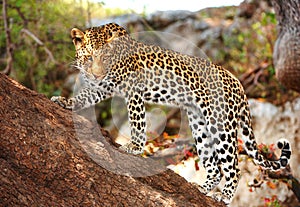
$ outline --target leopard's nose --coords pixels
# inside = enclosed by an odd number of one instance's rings
[[[97,75],[93,73],[94,74],[92,74],[94,79],[96,80],[100,78],[100,75]]]

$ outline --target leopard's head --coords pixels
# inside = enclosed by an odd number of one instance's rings
[[[95,27],[85,30],[84,32],[74,27],[71,31],[71,35],[76,51],[76,67],[90,77],[97,79],[102,78],[105,74],[105,65],[109,58],[109,45],[118,38],[127,34],[126,30],[122,27],[114,23],[110,23],[99,27]]]

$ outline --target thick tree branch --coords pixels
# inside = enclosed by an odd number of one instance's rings
[[[0,203],[4,206],[127,206],[212,206],[225,206],[203,195],[194,187],[181,177],[169,170],[163,171],[150,176],[136,177],[115,172],[128,171],[130,175],[135,171],[144,174],[148,168],[143,167],[152,162],[148,159],[120,152],[116,147],[111,146],[108,134],[93,123],[79,115],[74,114],[55,105],[47,98],[22,86],[4,75],[0,74],[0,190]],[[107,160],[108,166],[98,164],[100,160]]]

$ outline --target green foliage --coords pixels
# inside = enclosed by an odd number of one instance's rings
[[[53,81],[63,77],[58,74],[66,74],[68,70],[74,51],[69,34],[70,29],[75,26],[80,27],[84,27],[86,18],[82,8],[74,1],[52,0],[48,1],[20,0],[9,0],[8,5],[7,18],[9,22],[10,33],[13,46],[13,68],[11,76],[26,86],[32,89],[50,96],[55,89]],[[5,33],[1,33],[0,40],[0,52],[5,55],[6,47],[6,38]],[[5,61],[1,61],[1,68],[5,67]],[[1,30],[4,31],[4,25],[1,23]],[[52,75],[52,79],[48,78]]]
[[[51,97],[54,93],[58,95],[62,90],[64,79],[74,70],[70,70],[75,51],[70,36],[70,31],[73,27],[84,28],[88,27],[91,18],[102,18],[109,15],[121,14],[125,12],[119,9],[103,9],[103,2],[98,3],[88,0],[52,0],[46,1],[24,0],[8,0],[7,15],[13,49],[13,69],[11,73],[12,77],[27,87]],[[5,69],[6,63],[5,55],[6,53],[6,39],[5,32],[1,32],[0,35],[0,44],[1,58],[0,65],[1,69]],[[1,21],[0,30],[4,31],[4,25]]]
[[[234,21],[234,26],[226,32],[222,33],[223,47],[222,46],[217,56],[216,62],[224,67],[233,71],[236,76],[242,78],[241,81],[246,84],[245,87],[248,97],[257,98],[264,98],[276,104],[282,103],[282,100],[287,100],[279,94],[285,94],[286,92],[278,82],[275,76],[275,70],[273,64],[273,50],[277,35],[276,28],[276,18],[274,13],[267,12],[255,13],[253,17],[247,20],[237,17]]]
[[[229,34],[223,36],[224,45],[226,49],[221,52],[224,53],[228,53],[229,57],[228,56],[229,61],[227,61],[223,64],[228,65],[228,68],[232,68],[238,73],[243,73],[250,68],[254,68],[258,66],[261,62],[272,62],[273,44],[276,39],[276,19],[273,13],[262,12],[259,17],[257,21],[250,23],[251,24],[243,28],[243,32],[236,29]],[[244,24],[241,21],[240,24]]]

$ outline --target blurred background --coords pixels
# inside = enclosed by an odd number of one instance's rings
[[[277,33],[276,27],[277,23],[274,11],[270,0],[223,1],[219,0],[207,1],[200,0],[172,1],[144,0],[146,1],[130,0],[123,1],[117,0],[96,1],[86,0],[50,0],[46,1],[36,0],[2,0],[2,10],[0,30],[0,68],[11,77],[31,89],[50,97],[56,95],[69,97],[73,95],[73,88],[77,78],[77,71],[72,68],[75,50],[70,37],[70,30],[75,27],[83,29],[111,22],[115,22],[123,26],[138,39],[143,39],[143,31],[155,31],[159,34],[173,34],[166,37],[168,41],[163,41],[160,35],[152,41],[165,47],[196,56],[203,54],[213,62],[221,65],[230,71],[240,79],[250,100],[256,134],[261,138],[260,142],[272,143],[282,135],[295,141],[295,147],[299,142],[299,126],[300,107],[299,94],[285,88],[276,79],[272,56]],[[246,167],[245,171],[253,176],[241,182],[239,189],[241,195],[237,195],[232,206],[293,206],[296,201],[292,194],[284,184],[279,181],[266,183],[262,189],[251,193],[246,183],[260,174],[252,175],[251,171],[255,171],[255,167],[249,167],[249,161],[242,159]],[[147,106],[149,113],[148,118],[153,114],[163,114],[165,122],[154,121],[149,132],[149,137],[153,136],[149,152],[152,153],[154,148],[165,149],[180,135],[191,138],[188,128],[181,129],[181,123],[186,123],[184,115],[179,110],[166,107],[160,107],[157,113],[157,106]],[[97,119],[100,125],[109,130],[116,140],[119,136],[119,131],[123,127],[123,134],[129,133],[126,125],[127,115],[126,108],[121,100],[110,99],[96,106]],[[294,161],[295,170],[299,173],[299,155]],[[192,146],[191,142],[187,142],[186,146]],[[252,203],[258,196],[257,203]],[[114,113],[119,114],[116,120]],[[160,125],[164,125],[162,131]],[[273,129],[268,133],[269,128]]]
[[[8,47],[11,52],[13,59],[9,75],[33,90],[50,96],[60,94],[69,95],[70,91],[69,78],[71,74],[75,72],[70,66],[74,58],[74,50],[69,33],[74,26],[83,29],[111,22],[116,22],[127,28],[131,34],[144,31],[158,31],[171,33],[189,41],[195,45],[215,63],[220,64],[231,71],[241,79],[249,96],[259,98],[267,99],[277,104],[284,102],[291,97],[289,92],[279,85],[274,76],[275,71],[272,62],[273,47],[276,39],[276,19],[270,1],[251,1],[240,4],[242,0],[236,0],[225,3],[219,0],[205,1],[187,0],[183,5],[181,1],[174,1],[170,4],[165,1],[139,1],[135,0],[119,1],[64,0],[37,1],[11,0],[6,5],[6,15],[1,15],[0,52],[1,50],[0,63],[1,68],[6,68]],[[9,41],[7,41],[4,25],[4,19],[9,27]]]

